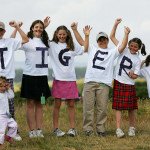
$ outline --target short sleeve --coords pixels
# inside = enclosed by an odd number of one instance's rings
[[[77,44],[73,44],[75,45],[75,51],[74,49],[73,54],[74,56],[81,55],[84,53],[84,46],[81,46]]]
[[[35,48],[33,43],[30,39],[29,42],[26,43],[22,45],[23,46],[19,49],[26,51],[31,51],[31,50],[35,51]]]
[[[134,74],[139,75],[140,75],[140,73],[141,61],[138,59],[135,67]]]
[[[10,39],[13,41],[13,50],[17,50],[21,48],[22,46],[22,41],[21,40],[17,40],[13,38]]]

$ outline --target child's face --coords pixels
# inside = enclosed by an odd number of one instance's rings
[[[67,32],[64,30],[59,30],[56,36],[57,36],[59,42],[64,43],[66,42],[67,36]]]
[[[0,92],[2,92],[2,93],[6,91],[6,81],[2,79],[0,79]]]
[[[107,38],[103,37],[100,37],[97,42],[99,47],[105,49],[108,47],[108,42],[109,42]]]
[[[4,34],[5,34],[5,30],[0,28],[0,39],[3,38]]]
[[[34,24],[36,25],[32,28],[34,37],[40,38],[42,35],[44,28],[42,24],[40,23],[36,23],[38,24]]]
[[[131,42],[129,45],[130,52],[133,54],[137,53],[139,49],[139,47],[138,43],[134,42]]]

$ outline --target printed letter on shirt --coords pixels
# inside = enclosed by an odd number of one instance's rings
[[[102,61],[105,59],[97,56],[100,54],[101,55],[108,55],[108,52],[103,52],[99,50],[98,50],[95,55],[93,61],[93,68],[104,70],[105,70],[105,68],[101,66],[97,66],[96,63],[97,60]]]
[[[41,51],[41,57],[42,61],[41,64],[36,64],[36,68],[48,68],[48,64],[44,64],[45,60],[45,51],[48,51],[48,48],[46,47],[36,47],[36,51]],[[37,59],[39,59],[38,57]]]
[[[62,65],[67,66],[69,65],[69,59],[71,59],[71,57],[69,56],[63,56],[64,53],[69,51],[70,50],[66,48],[66,49],[61,50],[59,54],[59,60]]]
[[[128,74],[126,70],[127,69],[131,69],[132,67],[132,63],[131,59],[127,58],[129,57],[124,56],[122,59],[121,63],[120,64],[119,74],[121,77],[122,71],[123,69],[128,76]],[[125,65],[125,63],[126,62],[130,65]]]
[[[0,48],[0,59],[1,65],[1,69],[5,69],[4,59],[3,54],[3,52],[8,50],[6,46],[5,48]]]

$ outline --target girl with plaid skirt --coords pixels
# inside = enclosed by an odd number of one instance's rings
[[[140,67],[141,63],[140,59],[138,55],[138,51],[141,50],[142,55],[146,55],[145,48],[145,46],[139,38],[132,38],[128,43],[128,48],[125,48],[125,49],[122,54],[118,57],[116,67],[115,65],[114,80],[113,97],[113,101],[112,108],[116,110],[116,128],[117,126],[116,133],[117,137],[120,138],[124,136],[124,132],[121,129],[121,114],[122,110],[128,110],[129,122],[129,128],[128,135],[131,136],[135,136],[135,121],[136,109],[138,109],[138,105],[137,102],[138,98],[136,96],[135,85],[135,81],[134,81],[138,76],[140,72]],[[116,20],[112,30],[111,33],[110,37],[112,41],[116,46],[120,42],[116,39],[115,35],[117,27],[119,23],[118,20]]]

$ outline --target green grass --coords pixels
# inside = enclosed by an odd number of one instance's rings
[[[92,137],[87,137],[83,134],[82,129],[82,103],[81,101],[76,103],[76,126],[79,135],[76,137],[66,137],[68,136],[58,138],[52,135],[52,106],[48,105],[48,104],[44,106],[44,116],[43,127],[45,138],[43,139],[29,139],[28,136],[28,127],[26,122],[25,109],[25,103],[23,103],[21,107],[16,107],[16,115],[19,126],[23,140],[23,141],[19,142],[15,142],[12,144],[5,143],[5,150],[134,150],[149,150],[150,148],[150,101],[146,100],[142,101],[139,101],[139,109],[137,115],[137,132],[136,137],[131,138],[127,136],[128,125],[128,121],[127,112],[123,112],[123,122],[122,127],[126,134],[125,138],[119,139],[115,136],[115,119],[114,112],[111,108],[111,102],[109,102],[108,109],[108,119],[106,125],[108,136],[104,138],[97,137],[96,135],[90,136]],[[62,105],[60,113],[60,128],[66,132],[69,128],[68,117],[67,113],[67,109],[66,105]]]
[[[128,126],[128,115],[126,111],[123,112],[122,119],[123,120],[122,124],[122,128],[125,132],[126,136],[122,139],[118,139],[115,135],[115,113],[113,109],[112,111],[111,105],[113,104],[109,100],[108,109],[108,119],[106,123],[107,137],[103,138],[98,137],[94,135],[90,137],[86,137],[83,133],[82,128],[82,101],[76,102],[76,128],[78,131],[78,136],[73,138],[74,137],[66,137],[68,136],[57,138],[52,133],[53,128],[52,127],[52,116],[53,102],[52,98],[49,99],[47,104],[43,107],[44,111],[43,116],[44,116],[43,125],[43,129],[45,137],[44,139],[28,139],[28,126],[26,120],[26,114],[25,110],[26,108],[25,101],[19,97],[20,93],[20,84],[15,84],[15,90],[16,118],[20,129],[21,135],[23,139],[21,142],[14,142],[13,144],[5,143],[4,148],[6,150],[150,150],[150,101],[147,99],[143,100],[139,100],[139,108],[137,112],[137,116],[136,129],[137,129],[136,136],[132,138],[127,136]],[[62,130],[67,132],[69,128],[67,109],[66,105],[62,105],[60,112],[60,127]],[[77,81],[78,87],[81,94],[83,87],[83,79]],[[139,87],[144,86],[139,83]],[[51,81],[50,84],[51,86]]]

